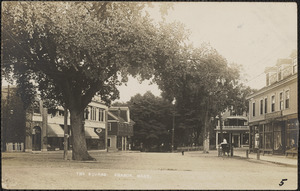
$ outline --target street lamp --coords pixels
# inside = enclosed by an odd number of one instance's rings
[[[176,99],[175,96],[172,102],[173,108],[173,120],[172,135],[172,153],[174,150],[174,138],[175,124],[175,109]]]

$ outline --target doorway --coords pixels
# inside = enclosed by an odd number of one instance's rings
[[[32,150],[35,151],[41,151],[41,128],[39,126],[35,126],[33,129],[32,136]]]
[[[239,147],[239,135],[233,135],[233,146],[235,147]]]

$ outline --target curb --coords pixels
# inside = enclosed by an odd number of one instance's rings
[[[248,158],[240,156],[234,155],[233,157],[237,158],[242,159],[248,160],[249,162],[260,163],[272,163],[274,164],[281,165],[289,167],[298,167],[298,165],[289,164],[285,163],[272,161],[264,160],[261,159],[259,160],[252,158]]]

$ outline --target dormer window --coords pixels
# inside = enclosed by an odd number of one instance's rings
[[[297,73],[297,60],[295,58],[293,61],[293,74]]]
[[[279,66],[278,71],[278,81],[282,80],[282,66]]]

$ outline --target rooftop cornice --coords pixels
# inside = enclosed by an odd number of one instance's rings
[[[245,98],[247,99],[247,100],[252,98],[260,94],[264,93],[284,84],[293,80],[297,79],[298,73],[294,74],[280,81],[275,82],[275,83],[268,86],[266,86],[262,88],[256,92],[252,94]]]

